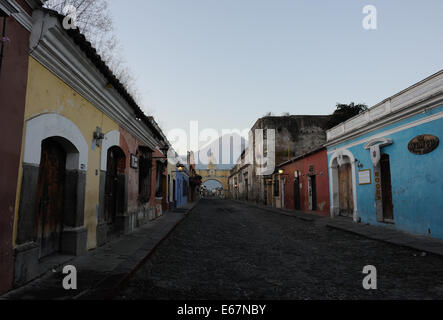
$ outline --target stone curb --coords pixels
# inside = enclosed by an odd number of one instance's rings
[[[391,244],[436,255],[443,256],[443,241],[436,239],[431,239],[406,233],[400,231],[388,229],[386,232],[381,231],[377,235],[377,231],[365,230],[358,230],[358,226],[346,226],[342,224],[337,224],[333,222],[328,222],[326,227],[361,236],[366,238]],[[374,226],[366,225],[367,229],[374,228]]]

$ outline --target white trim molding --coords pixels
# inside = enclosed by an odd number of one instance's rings
[[[353,213],[353,218],[354,222],[358,222],[358,205],[357,200],[356,167],[356,161],[354,155],[348,150],[341,150],[334,153],[329,162],[329,178],[331,203],[330,208],[330,214],[332,218],[339,215],[340,206],[339,203],[339,190],[338,171],[338,167],[344,164],[349,163],[351,164],[352,176],[351,178],[352,182],[352,186],[353,204],[354,208]]]
[[[365,112],[350,119],[327,131],[327,146],[332,146],[360,135],[380,128],[387,125],[404,119],[421,112],[426,109],[442,105],[443,101],[443,70],[427,78],[374,106]]]
[[[0,10],[4,12],[6,15],[11,16],[11,14],[20,12],[21,7],[13,0],[0,0]]]
[[[43,114],[26,121],[25,131],[24,152],[24,163],[39,166],[41,159],[41,145],[43,140],[52,137],[60,137],[66,139],[72,146],[64,145],[67,152],[67,159],[66,168],[72,170],[77,170],[86,171],[88,163],[88,145],[78,127],[70,120],[58,114]]]
[[[381,158],[381,148],[385,146],[391,145],[393,143],[392,139],[388,138],[375,138],[365,144],[364,149],[370,151],[370,155],[374,168],[377,167]]]
[[[331,146],[329,147],[328,154],[332,154],[338,151],[348,149],[352,147],[366,143],[373,140],[380,139],[386,136],[412,128],[434,121],[438,120],[443,118],[443,111],[434,114],[427,117],[416,120],[394,128],[379,133],[360,140],[355,141],[335,149]]]
[[[108,82],[106,78],[88,58],[84,52],[78,47],[63,28],[57,17],[47,12],[40,10],[35,10],[33,14],[33,27],[30,42],[31,56],[83,97],[98,109],[104,113],[142,142],[152,149],[160,143],[145,125],[136,119],[134,111],[122,96],[113,88],[107,88]]]
[[[119,146],[120,148],[120,132],[115,130],[106,133],[105,135],[102,143],[101,152],[101,170],[103,171],[107,171],[107,153],[109,149],[110,148],[114,146]]]
[[[30,32],[31,32],[32,28],[32,18],[19,3],[18,4],[16,0],[0,0],[0,10],[6,13],[6,15],[11,16],[26,29]],[[32,9],[35,7],[29,7]]]

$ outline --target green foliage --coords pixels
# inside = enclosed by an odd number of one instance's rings
[[[331,116],[329,121],[328,122],[328,128],[331,128],[355,116],[368,110],[368,106],[364,104],[356,104],[353,102],[349,103],[351,104],[345,104],[337,103],[336,107],[337,107],[333,114]]]

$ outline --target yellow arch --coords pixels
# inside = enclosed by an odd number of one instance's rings
[[[230,175],[230,171],[228,170],[204,169],[206,170],[196,170],[196,173],[202,177],[202,185],[208,181],[213,180],[218,181],[222,186],[226,195],[227,195],[228,187],[228,180]]]

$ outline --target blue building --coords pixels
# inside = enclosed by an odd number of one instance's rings
[[[443,70],[389,98],[376,105],[365,112],[327,131],[327,147],[329,167],[330,207],[331,216],[346,216],[357,222],[379,225],[443,239],[443,146],[439,143],[443,136]]]
[[[189,176],[187,172],[186,171],[188,170],[184,170],[180,172],[176,172],[175,183],[175,208],[179,208],[187,204],[188,200],[189,180]]]

